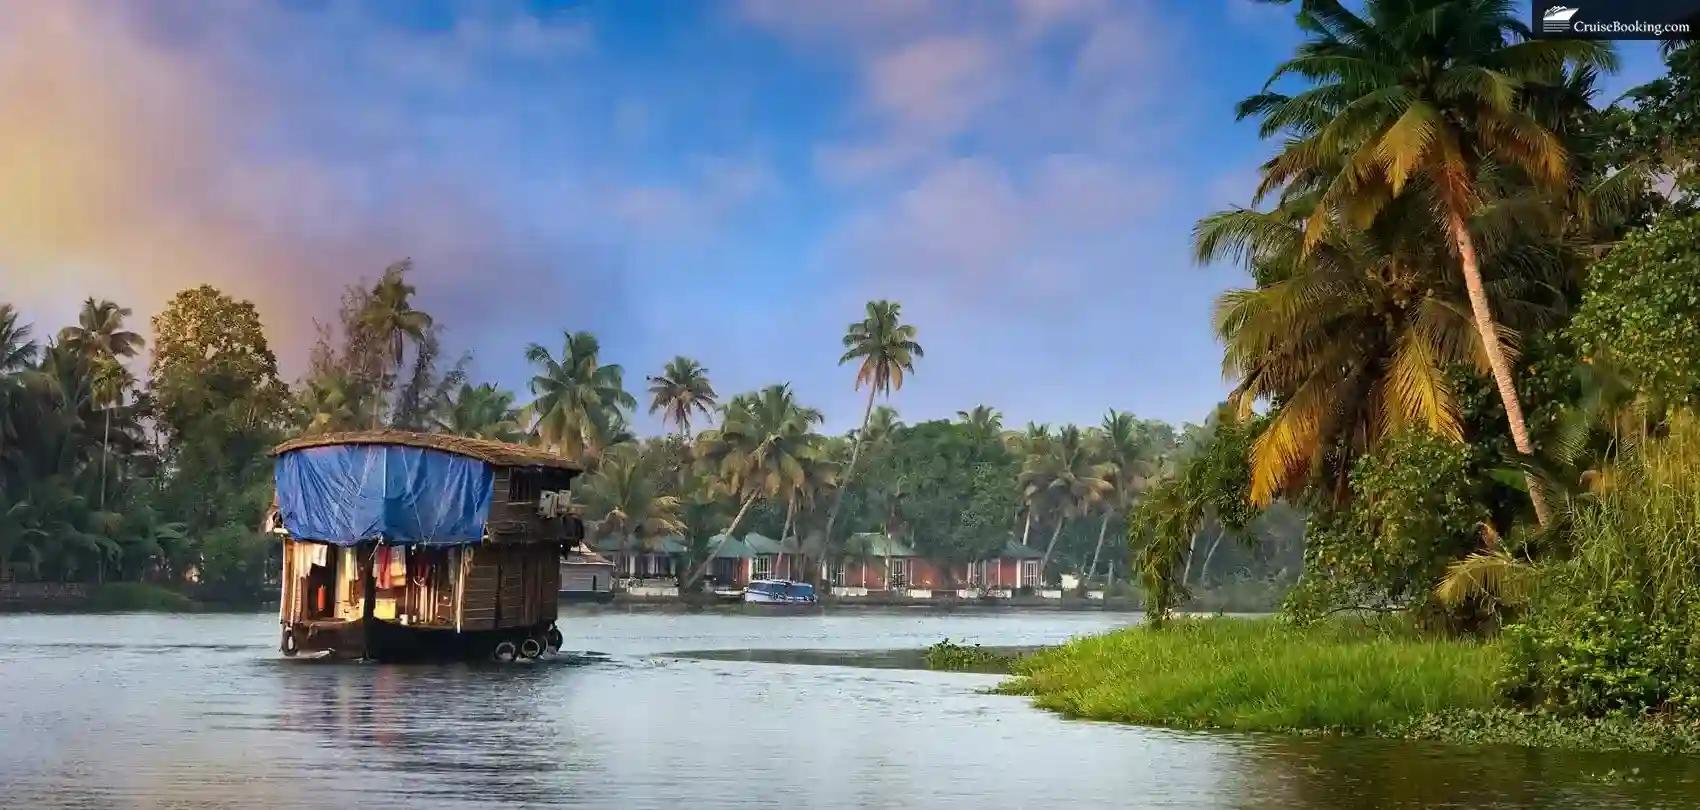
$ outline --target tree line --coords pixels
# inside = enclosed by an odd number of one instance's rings
[[[1206,442],[1216,423],[1175,427],[1111,408],[1097,426],[1005,425],[997,409],[979,404],[945,419],[906,424],[888,401],[926,356],[916,326],[904,322],[897,302],[869,301],[863,318],[848,325],[842,340],[846,383],[865,394],[859,427],[842,436],[821,433],[822,411],[801,402],[786,383],[723,397],[700,362],[678,356],[633,390],[621,365],[603,362],[595,334],[567,330],[556,344],[522,348],[533,372],[526,396],[469,378],[470,355],[447,355],[438,318],[416,306],[410,263],[402,260],[373,282],[350,285],[335,319],[319,326],[306,373],[294,386],[282,382],[256,307],[207,285],[179,292],[153,320],[150,336],[129,330],[131,310],[109,300],[86,300],[76,324],[45,337],[0,303],[0,573],[13,578],[64,581],[145,580],[177,585],[191,579],[209,594],[257,593],[274,550],[255,528],[273,493],[268,449],[290,436],[381,428],[440,433],[545,446],[585,466],[574,493],[593,533],[636,551],[682,535],[690,549],[685,585],[701,579],[720,536],[753,533],[792,539],[812,563],[843,555],[852,533],[883,532],[906,542],[928,558],[952,566],[985,558],[1013,540],[1039,549],[1049,578],[1068,572],[1100,582],[1117,570],[1129,579],[1128,520],[1148,488]],[[1290,528],[1286,556],[1224,542],[1214,524],[1202,530],[1208,554],[1189,580],[1267,579],[1295,566],[1297,529]],[[640,407],[662,419],[663,435],[639,438],[631,427]],[[145,356],[148,375],[142,385],[126,364]]]

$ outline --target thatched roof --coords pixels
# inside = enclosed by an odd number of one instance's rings
[[[364,431],[330,433],[300,437],[280,444],[271,451],[272,456],[309,448],[344,445],[399,445],[440,451],[478,459],[494,466],[507,467],[539,466],[577,471],[581,469],[576,463],[541,448],[442,434],[429,434],[392,430],[370,430]]]

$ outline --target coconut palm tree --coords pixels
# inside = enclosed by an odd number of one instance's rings
[[[433,324],[432,316],[411,306],[416,288],[406,282],[406,273],[412,269],[411,259],[405,259],[385,269],[382,279],[372,288],[371,296],[359,317],[359,327],[383,348],[382,355],[372,359],[382,364],[373,376],[386,381],[393,381],[399,373],[405,358],[405,350],[408,343],[418,344],[424,341]],[[374,428],[380,423],[383,409],[380,405],[373,413]]]
[[[893,439],[896,432],[903,424],[896,409],[887,405],[875,406],[862,430],[856,431],[855,438],[871,447],[888,443]]]
[[[9,375],[32,368],[39,353],[40,347],[32,337],[33,325],[26,323],[20,323],[19,314],[12,304],[0,303],[0,375]]]
[[[1086,577],[1089,582],[1095,575],[1109,524],[1116,514],[1128,515],[1140,495],[1144,492],[1148,480],[1156,471],[1155,463],[1146,455],[1149,446],[1140,421],[1131,413],[1112,409],[1105,416],[1099,428],[1096,451],[1111,489],[1103,504],[1103,518]]]
[[[1503,403],[1515,445],[1527,457],[1533,448],[1479,260],[1484,237],[1471,221],[1492,199],[1496,190],[1483,178],[1504,170],[1551,197],[1567,197],[1574,181],[1570,158],[1559,135],[1530,102],[1542,89],[1563,85],[1570,70],[1613,70],[1617,63],[1609,43],[1574,39],[1536,39],[1522,18],[1524,7],[1509,0],[1366,0],[1361,13],[1350,12],[1340,0],[1303,0],[1298,18],[1309,37],[1295,56],[1278,67],[1269,82],[1290,76],[1303,76],[1312,86],[1296,95],[1265,92],[1241,102],[1240,117],[1261,116],[1264,136],[1286,135],[1283,149],[1264,166],[1258,197],[1277,191],[1311,195],[1317,202],[1305,226],[1305,248],[1316,249],[1331,227],[1365,227],[1399,196],[1415,190],[1432,203],[1431,233],[1446,238],[1464,282],[1474,326]],[[1549,513],[1537,487],[1530,488],[1538,520],[1544,526]]]
[[[104,412],[104,421],[100,470],[100,508],[104,509],[106,497],[106,474],[110,453],[111,411],[122,403],[122,397],[129,388],[129,377],[122,365],[123,361],[133,357],[140,351],[144,341],[140,334],[124,329],[124,320],[133,314],[132,310],[110,301],[87,298],[80,312],[77,325],[64,328],[60,334],[59,343],[82,358],[94,374],[95,402]]]
[[[338,372],[320,379],[309,381],[299,396],[299,408],[305,420],[303,433],[308,435],[353,430],[367,423],[366,409],[373,406],[370,400],[372,392],[365,391],[363,386],[346,373]]]
[[[869,390],[861,428],[865,435],[872,413],[876,396],[901,389],[906,373],[913,373],[915,360],[924,357],[924,349],[917,341],[917,327],[901,323],[901,305],[890,300],[868,301],[864,319],[849,325],[842,340],[845,351],[840,360],[840,365],[853,361],[859,362],[856,380],[857,391],[866,385]],[[829,542],[842,504],[844,494],[854,473],[864,442],[853,441],[850,459],[842,472],[839,488],[828,516],[825,534]]]
[[[536,398],[525,410],[526,419],[535,421],[533,429],[543,444],[571,458],[582,459],[594,448],[607,446],[625,424],[624,413],[636,408],[636,399],[623,388],[623,367],[617,364],[599,364],[600,345],[593,333],[565,332],[563,349],[559,361],[543,346],[533,343],[526,348],[526,359],[538,369],[529,386]]]
[[[984,405],[976,405],[972,409],[957,412],[958,421],[965,426],[976,443],[989,443],[1000,438],[1002,434],[1002,415],[994,408]]]
[[[1042,558],[1040,568],[1045,571],[1067,520],[1089,514],[1114,490],[1110,478],[1114,471],[1094,459],[1093,450],[1078,427],[1069,424],[1060,430],[1054,441],[1047,443],[1043,450],[1028,457],[1018,481],[1024,498],[1033,512],[1050,512],[1055,520],[1052,533]]]
[[[1258,398],[1282,402],[1252,451],[1252,501],[1261,506],[1299,486],[1313,470],[1331,478],[1336,498],[1346,496],[1346,474],[1353,460],[1375,448],[1383,436],[1400,427],[1419,426],[1450,439],[1462,438],[1461,416],[1447,377],[1449,367],[1464,366],[1489,374],[1488,354],[1474,327],[1467,283],[1447,271],[1445,247],[1428,237],[1422,222],[1430,214],[1415,196],[1390,203],[1368,230],[1357,230],[1333,217],[1314,242],[1305,230],[1317,219],[1302,201],[1269,212],[1237,210],[1206,217],[1196,229],[1196,245],[1201,262],[1239,256],[1259,280],[1255,288],[1228,291],[1217,299],[1216,328],[1225,346],[1224,373],[1239,382],[1230,400],[1243,419]],[[1556,315],[1557,300],[1541,300],[1564,269],[1558,249],[1529,240],[1490,243],[1480,259],[1491,280],[1483,292],[1504,316],[1499,345],[1515,339],[1516,329],[1543,325]]]
[[[651,400],[649,414],[662,413],[664,423],[672,423],[682,439],[690,434],[691,421],[695,413],[707,415],[714,411],[718,397],[707,375],[708,370],[692,359],[681,355],[666,363],[661,375],[649,377]]]
[[[637,444],[629,443],[614,448],[605,455],[595,469],[575,482],[582,491],[587,515],[595,516],[599,536],[621,538],[623,551],[631,553],[633,544],[644,547],[657,538],[685,533],[681,498],[661,493],[656,478]]]
[[[699,438],[701,464],[712,474],[718,488],[741,505],[722,534],[723,538],[681,583],[681,588],[689,588],[699,581],[724,543],[734,534],[755,501],[765,498],[787,497],[808,484],[810,464],[822,457],[823,440],[813,429],[824,418],[819,410],[800,405],[787,384],[775,384],[756,392],[736,396],[723,407],[721,427],[704,432]]]
[[[1023,460],[1024,465],[1034,457],[1044,455],[1055,438],[1050,425],[1028,422],[1021,431],[1006,431],[1002,438],[1006,448],[1017,457]],[[1022,545],[1029,545],[1030,532],[1038,504],[1025,496],[1020,498],[1019,518],[1022,526],[1020,540]]]
[[[454,396],[440,403],[437,414],[433,418],[433,426],[439,432],[462,436],[508,442],[518,442],[524,437],[518,410],[514,406],[514,394],[487,383],[476,386],[464,382]]]

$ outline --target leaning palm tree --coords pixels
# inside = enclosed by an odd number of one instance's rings
[[[624,423],[623,413],[636,407],[636,399],[623,388],[623,367],[617,364],[601,364],[599,360],[600,344],[590,332],[566,332],[559,361],[542,345],[532,343],[526,349],[526,357],[538,370],[529,387],[536,398],[525,410],[526,417],[534,422],[534,431],[543,444],[575,459],[583,459],[591,449],[613,443],[609,440]]]
[[[1340,0],[1302,0],[1299,20],[1310,39],[1273,73],[1269,84],[1287,76],[1303,76],[1312,86],[1295,96],[1266,91],[1243,101],[1239,117],[1261,116],[1264,136],[1287,135],[1283,149],[1264,165],[1258,198],[1275,191],[1312,196],[1318,202],[1305,227],[1305,248],[1316,249],[1331,227],[1367,227],[1395,198],[1417,189],[1432,202],[1431,232],[1449,242],[1467,293],[1473,323],[1506,413],[1517,451],[1530,456],[1533,448],[1479,260],[1484,235],[1472,231],[1472,219],[1491,202],[1495,189],[1483,178],[1507,172],[1549,197],[1567,198],[1574,181],[1570,158],[1552,122],[1532,107],[1530,100],[1543,88],[1564,85],[1569,70],[1613,70],[1617,63],[1609,43],[1574,39],[1535,39],[1522,17],[1526,7],[1508,0],[1366,0],[1361,14],[1350,11]],[[1529,488],[1540,524],[1548,521],[1548,510],[1536,487]]]
[[[823,440],[813,429],[822,421],[822,412],[799,404],[787,384],[776,384],[757,392],[736,396],[722,408],[723,420],[719,428],[706,431],[699,437],[700,461],[719,490],[741,504],[716,545],[681,583],[681,588],[689,588],[702,578],[728,538],[732,537],[756,500],[788,496],[809,483],[810,464],[822,455]]]
[[[917,341],[917,327],[901,323],[901,304],[880,300],[867,302],[865,318],[848,326],[842,341],[845,351],[840,360],[840,365],[853,361],[859,362],[855,388],[869,387],[862,428],[864,434],[871,418],[876,396],[901,389],[906,373],[913,373],[915,360],[924,357],[924,349]],[[842,473],[839,487],[825,527],[825,536],[829,542],[843,501],[843,496],[854,472],[864,442],[857,440],[853,444],[850,458]]]
[[[359,327],[383,348],[382,355],[371,359],[381,365],[374,376],[385,381],[393,380],[399,373],[405,358],[405,348],[410,341],[416,345],[424,341],[433,324],[433,319],[428,313],[414,308],[411,300],[417,289],[406,282],[406,273],[412,269],[411,259],[405,259],[386,268],[381,280],[372,288],[371,295],[359,317]],[[383,407],[374,409],[374,428],[381,419]]]
[[[662,413],[664,423],[673,423],[681,439],[689,435],[693,413],[711,414],[716,406],[717,395],[707,375],[707,369],[694,360],[681,355],[668,362],[661,375],[649,377],[651,401],[649,414]]]
[[[1391,430],[1417,426],[1448,438],[1462,438],[1462,419],[1446,373],[1456,365],[1489,372],[1487,352],[1472,324],[1468,286],[1456,275],[1435,270],[1445,264],[1444,248],[1427,237],[1421,222],[1429,213],[1418,197],[1406,197],[1389,205],[1367,231],[1353,228],[1334,213],[1318,239],[1310,241],[1306,230],[1317,218],[1308,201],[1294,201],[1272,212],[1234,210],[1201,220],[1195,236],[1200,261],[1242,258],[1260,282],[1255,288],[1228,291],[1217,299],[1216,328],[1226,347],[1223,373],[1238,382],[1230,401],[1243,419],[1257,399],[1279,400],[1282,404],[1252,450],[1251,499],[1260,506],[1301,486],[1314,471],[1331,479],[1336,498],[1347,496],[1346,474],[1354,458],[1372,451]],[[1512,327],[1540,326],[1555,314],[1540,296],[1563,267],[1558,250],[1530,239],[1497,244],[1483,257],[1492,279],[1487,292]],[[1515,339],[1516,331],[1501,326],[1496,346]]]

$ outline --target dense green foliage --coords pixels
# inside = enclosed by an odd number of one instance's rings
[[[1448,562],[1461,557],[1477,547],[1488,510],[1475,499],[1477,482],[1470,479],[1472,447],[1421,431],[1408,431],[1389,436],[1377,454],[1359,458],[1351,472],[1350,485],[1355,497],[1346,508],[1317,516],[1306,539],[1304,583],[1288,598],[1287,610],[1296,617],[1307,620],[1336,610],[1359,609],[1381,610],[1425,607]]]
[[[1635,452],[1618,456],[1610,468],[1601,471],[1597,487],[1577,503],[1564,531],[1563,550],[1531,572],[1533,603],[1525,620],[1507,629],[1513,655],[1502,686],[1512,700],[1563,714],[1595,717],[1617,713],[1665,712],[1700,719],[1700,589],[1692,574],[1700,565],[1700,428],[1692,416],[1679,415],[1664,425],[1667,436],[1635,440]]]
[[[1613,252],[1590,267],[1586,294],[1569,329],[1583,356],[1606,355],[1637,387],[1672,404],[1700,404],[1700,318],[1694,317],[1700,310],[1700,215],[1665,218],[1646,230],[1630,234]]]
[[[1190,543],[1212,522],[1248,527],[1292,506],[1307,516],[1303,577],[1285,604],[1287,617],[1304,625],[1341,610],[1397,613],[1414,630],[1442,634],[1503,632],[1504,669],[1470,668],[1457,692],[1440,702],[1375,715],[1347,693],[1327,697],[1356,716],[1343,723],[1298,688],[1236,693],[1262,683],[1233,657],[1191,645],[1191,627],[1084,642],[1029,663],[1042,704],[1077,714],[1167,724],[1369,730],[1389,721],[1434,737],[1497,699],[1530,714],[1519,734],[1557,739],[1612,738],[1607,725],[1647,714],[1700,720],[1700,669],[1694,666],[1700,616],[1691,574],[1700,562],[1690,414],[1700,382],[1700,219],[1695,219],[1697,48],[1676,42],[1662,49],[1668,73],[1603,110],[1590,103],[1598,77],[1617,63],[1607,43],[1532,38],[1519,9],[1495,0],[1370,0],[1350,10],[1337,0],[1291,0],[1306,41],[1238,111],[1277,144],[1256,192],[1263,205],[1206,216],[1194,231],[1199,260],[1240,262],[1254,283],[1220,297],[1214,319],[1236,387],[1203,446],[1176,456],[1175,470],[1138,508],[1130,533],[1153,626],[1185,598]],[[1266,657],[1318,655],[1316,637],[1260,634]],[[1407,674],[1392,665],[1368,678],[1366,689],[1394,689]],[[1158,672],[1165,668],[1211,686],[1176,685],[1171,699]]]

